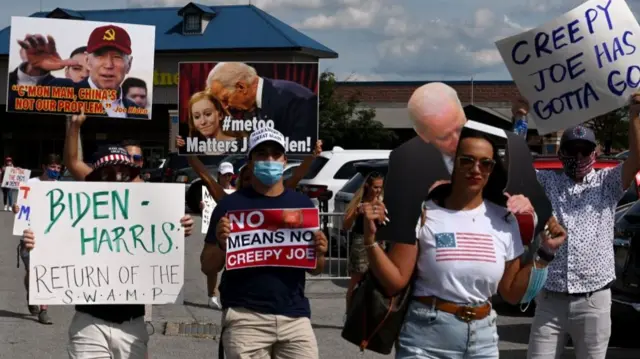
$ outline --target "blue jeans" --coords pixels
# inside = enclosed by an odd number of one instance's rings
[[[472,321],[468,323],[458,319],[455,315],[440,311],[417,301],[412,301],[410,305],[396,345],[396,359],[488,359],[499,358],[497,323],[497,313],[492,309],[489,316],[481,320]]]

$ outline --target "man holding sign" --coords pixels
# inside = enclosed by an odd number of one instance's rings
[[[554,214],[559,220],[561,225],[567,229],[568,239],[555,253],[551,253],[545,287],[536,298],[537,305],[529,342],[528,358],[543,359],[556,358],[565,342],[566,334],[570,335],[575,346],[576,358],[605,358],[611,331],[611,288],[615,280],[615,267],[613,246],[615,211],[617,204],[634,179],[640,168],[640,93],[632,96],[629,114],[630,123],[629,134],[629,158],[614,168],[603,169],[598,172],[594,171],[596,140],[593,131],[581,125],[567,128],[562,136],[558,155],[563,165],[564,173],[559,174],[552,171],[536,171],[538,180],[543,187],[552,204]],[[528,114],[529,102],[523,98],[513,104],[513,116]]]
[[[252,133],[250,139],[248,170],[253,172],[250,187],[240,189],[222,199],[212,214],[210,230],[206,235],[202,258],[203,270],[207,268],[218,269],[226,263],[226,269],[223,273],[220,288],[223,309],[221,346],[227,358],[234,359],[253,357],[318,359],[317,343],[310,321],[310,304],[304,294],[306,273],[317,275],[323,272],[327,247],[327,238],[319,229],[318,211],[307,196],[284,187],[283,180],[283,171],[286,161],[284,136],[276,129],[263,128]]]

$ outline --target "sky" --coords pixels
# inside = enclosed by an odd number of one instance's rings
[[[339,59],[321,61],[321,69],[334,72],[339,80],[371,81],[470,80],[512,80],[494,44],[498,40],[538,26],[559,16],[585,1],[579,0],[252,0],[252,4],[259,7],[339,53]],[[170,6],[179,7],[190,2],[183,0],[22,0],[4,2],[0,7],[0,29],[9,25],[11,16],[27,16],[41,9],[45,11],[60,7],[76,10],[95,9],[113,8]],[[248,4],[250,0],[200,0],[194,2],[206,5]],[[626,0],[635,14],[640,13],[640,0]]]

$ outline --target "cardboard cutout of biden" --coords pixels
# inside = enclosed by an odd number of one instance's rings
[[[439,180],[450,180],[450,173],[446,166],[441,152],[435,147],[416,136],[391,152],[389,160],[389,167],[384,188],[385,197],[384,201],[390,221],[386,225],[378,229],[377,239],[391,242],[412,244],[416,242],[415,233],[416,224],[421,212],[421,205],[426,198],[432,185]],[[551,204],[537,179],[533,164],[533,158],[526,142],[522,137],[511,132],[469,120],[465,126],[486,133],[500,142],[506,142],[507,172],[506,187],[505,192],[512,194],[521,194],[529,198],[535,210],[537,217],[537,225],[535,229],[535,237],[542,231],[552,212]]]

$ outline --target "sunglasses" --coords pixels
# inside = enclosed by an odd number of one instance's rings
[[[496,163],[493,159],[487,158],[476,159],[476,158],[469,156],[458,156],[457,158],[458,166],[462,169],[467,171],[473,169],[478,163],[479,170],[483,173],[490,173],[493,169]]]
[[[136,155],[129,155],[130,159],[133,161],[138,162],[143,160],[143,156],[138,154],[134,154]]]
[[[565,155],[569,156],[574,157],[580,154],[584,157],[589,157],[594,150],[595,149],[591,146],[568,146],[564,148],[563,147],[562,151]]]

